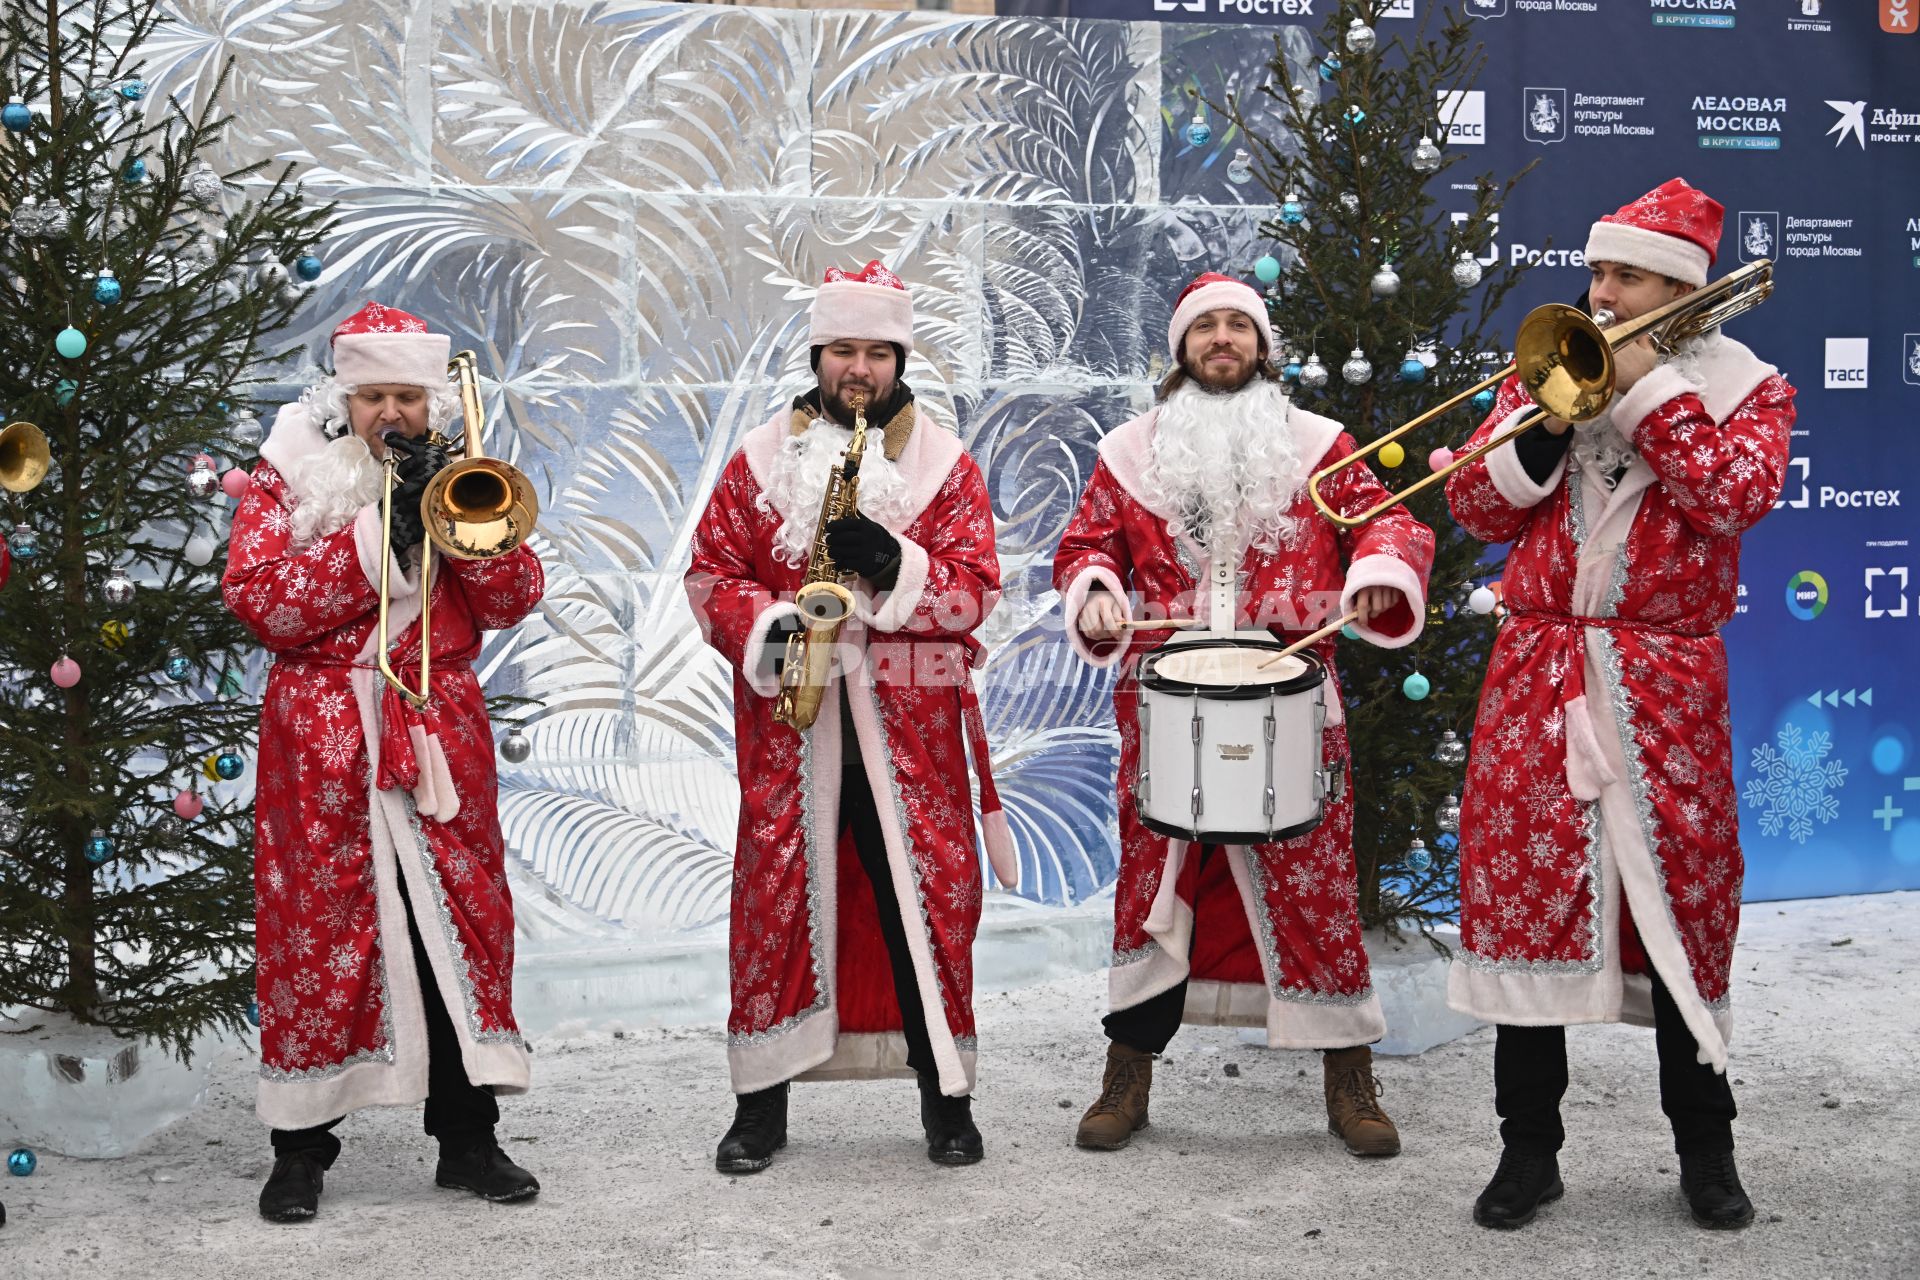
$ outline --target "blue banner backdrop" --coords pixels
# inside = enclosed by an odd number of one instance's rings
[[[1460,171],[1505,173],[1541,161],[1515,193],[1486,257],[1540,262],[1504,318],[1509,332],[1532,305],[1575,298],[1584,288],[1582,249],[1590,220],[1676,174],[1710,192],[1728,209],[1716,276],[1758,256],[1776,261],[1774,299],[1729,327],[1796,385],[1799,411],[1791,471],[1779,508],[1744,540],[1740,614],[1727,629],[1749,900],[1920,887],[1920,680],[1912,660],[1920,634],[1920,571],[1914,548],[1920,455],[1920,67],[1919,2],[1876,0],[1463,0],[1459,7],[1480,24],[1489,62],[1478,86],[1444,107],[1448,147],[1471,151]],[[1206,24],[1241,23],[1319,28],[1333,0],[1002,0],[1000,12]],[[1384,4],[1380,39],[1412,38],[1429,0]],[[1440,175],[1442,203],[1467,208],[1469,183]]]

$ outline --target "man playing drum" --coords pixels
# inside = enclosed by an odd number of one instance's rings
[[[1246,283],[1208,272],[1180,294],[1169,330],[1170,372],[1152,410],[1110,432],[1054,563],[1073,649],[1096,667],[1121,666],[1114,699],[1121,740],[1118,798],[1121,847],[1107,1032],[1110,1042],[1102,1092],[1081,1120],[1075,1140],[1083,1147],[1116,1150],[1147,1124],[1153,1060],[1182,1023],[1266,1026],[1270,1046],[1323,1049],[1328,1128],[1356,1155],[1393,1156],[1400,1137],[1378,1103],[1369,1045],[1385,1032],[1357,915],[1350,790],[1333,785],[1320,820],[1302,835],[1269,841],[1187,840],[1150,827],[1134,788],[1143,750],[1140,666],[1174,632],[1131,628],[1128,617],[1217,619],[1215,634],[1244,629],[1243,643],[1308,633],[1348,611],[1360,636],[1385,648],[1411,644],[1421,632],[1434,535],[1401,507],[1350,533],[1319,516],[1306,490],[1306,477],[1355,449],[1338,423],[1291,406],[1268,359],[1274,343],[1263,301]],[[1342,778],[1348,753],[1329,639],[1308,650],[1326,670],[1325,728],[1317,759],[1302,760],[1301,769]],[[1388,496],[1366,467],[1357,465],[1322,486],[1331,506],[1356,513]],[[1302,665],[1290,658],[1270,674],[1292,678]],[[1187,740],[1185,720],[1157,727]]]

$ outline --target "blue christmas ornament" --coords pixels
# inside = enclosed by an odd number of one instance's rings
[[[55,346],[58,354],[67,359],[76,359],[83,355],[87,348],[86,336],[79,330],[70,326],[60,331],[56,338]]]
[[[1431,688],[1429,679],[1417,671],[1406,677],[1402,686],[1404,695],[1411,700],[1416,701],[1424,700],[1430,692]]]
[[[1281,272],[1280,263],[1273,255],[1261,255],[1254,264],[1254,271],[1256,276],[1261,282],[1270,284],[1275,282],[1279,279]]]
[[[1484,414],[1490,411],[1495,401],[1495,392],[1491,389],[1484,389],[1471,396],[1470,404],[1475,411]]]
[[[114,841],[101,830],[96,828],[91,834],[84,850],[89,862],[95,865],[101,865],[113,857],[115,850]]]
[[[1202,114],[1196,113],[1185,129],[1184,134],[1186,141],[1195,148],[1208,146],[1212,138],[1212,129]]]
[[[124,180],[129,183],[136,184],[144,181],[146,174],[146,164],[144,159],[136,158],[129,162],[123,174]]]
[[[249,1001],[246,1010],[246,1016],[249,1023],[257,1029],[260,1025],[260,1014],[258,1001]]]
[[[57,403],[62,407],[67,406],[71,401],[77,389],[77,383],[70,379],[61,379],[56,385],[55,393]]]
[[[1282,367],[1282,378],[1289,383],[1298,382],[1302,366],[1299,360],[1291,360]]]
[[[1348,639],[1356,641],[1360,639],[1359,633],[1350,623],[1341,628],[1341,635]]]
[[[220,753],[215,762],[215,770],[221,779],[230,781],[238,778],[244,770],[244,760],[235,752],[228,750]]]
[[[1305,211],[1303,203],[1297,199],[1290,198],[1281,205],[1280,217],[1283,222],[1292,225],[1297,225],[1305,222]]]
[[[1399,371],[1399,377],[1402,382],[1411,384],[1422,382],[1426,375],[1426,366],[1418,358],[1410,357],[1402,362]]]
[[[192,672],[192,661],[183,653],[176,649],[170,652],[165,665],[165,671],[168,678],[176,682],[182,682],[189,678]]]
[[[0,112],[0,124],[4,124],[5,128],[12,132],[23,133],[31,127],[32,119],[31,110],[22,102],[16,100],[8,102]]]
[[[1331,81],[1341,68],[1342,64],[1335,54],[1328,53],[1319,66],[1319,74],[1322,80]]]
[[[14,1177],[29,1177],[37,1168],[37,1158],[31,1149],[23,1147],[12,1151],[8,1158],[8,1170]]]
[[[148,86],[143,80],[135,79],[126,82],[119,86],[119,91],[122,97],[129,101],[138,101],[145,96]]]
[[[95,283],[93,293],[96,303],[104,306],[117,304],[122,299],[123,289],[111,270],[103,269]]]
[[[308,282],[316,281],[321,275],[323,271],[323,263],[320,258],[309,253],[298,258],[294,265],[295,274],[302,280]]]
[[[1431,866],[1432,858],[1423,841],[1415,840],[1407,855],[1406,862],[1409,868],[1417,872],[1424,872]]]
[[[1351,106],[1344,114],[1344,118],[1349,125],[1357,127],[1365,122],[1366,114],[1363,110],[1356,106]]]

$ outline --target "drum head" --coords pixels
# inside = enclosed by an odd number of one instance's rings
[[[1190,647],[1168,651],[1156,665],[1156,673],[1162,677],[1204,687],[1229,687],[1279,684],[1296,678],[1307,670],[1307,664],[1296,654],[1274,661],[1274,655],[1266,650],[1234,647]]]

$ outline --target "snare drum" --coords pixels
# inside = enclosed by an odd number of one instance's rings
[[[1338,797],[1344,780],[1322,764],[1322,736],[1326,718],[1327,670],[1319,656],[1306,650],[1261,670],[1286,644],[1264,635],[1205,635],[1175,641],[1153,651],[1141,663],[1138,681],[1140,745],[1133,791],[1144,824],[1160,834],[1201,843],[1256,844],[1296,838],[1317,827],[1331,798]]]

